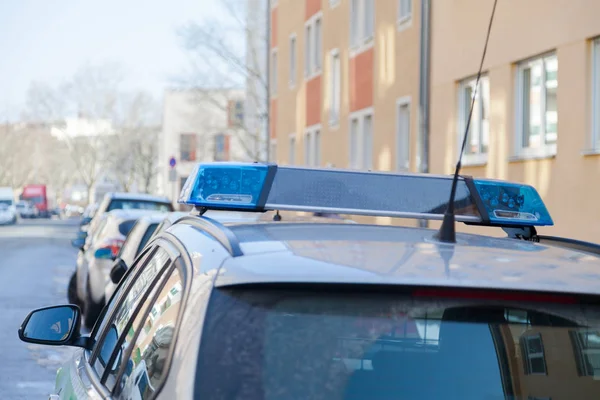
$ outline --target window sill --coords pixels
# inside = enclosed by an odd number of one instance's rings
[[[340,125],[340,122],[339,117],[338,119],[332,120],[330,118],[329,122],[329,126],[330,130],[335,130],[339,129]]]
[[[398,20],[397,23],[397,28],[398,32],[402,32],[402,31],[406,30],[412,26],[412,14]]]
[[[331,9],[335,8],[340,5],[341,1],[342,0],[330,0],[329,3]]]
[[[469,155],[463,156],[462,166],[465,167],[482,167],[486,165],[487,165],[487,154],[473,154]]]
[[[585,149],[581,151],[581,155],[586,156],[593,156],[600,155],[600,148],[592,148],[588,149]]]
[[[350,58],[354,57],[369,50],[374,47],[374,39],[372,36],[367,39],[364,40],[362,44],[356,45],[351,47],[350,50]]]
[[[508,160],[510,162],[518,162],[530,160],[535,160],[552,159],[556,157],[556,153],[552,153],[548,152],[549,153],[540,153],[524,154],[514,155],[509,157]]]
[[[306,82],[313,80],[313,79],[322,75],[322,70],[320,69],[316,71],[315,71],[310,74],[305,74],[305,81],[308,81]]]

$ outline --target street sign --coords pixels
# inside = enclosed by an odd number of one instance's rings
[[[173,168],[169,170],[169,182],[176,182],[177,180],[177,173],[176,169]]]
[[[173,168],[176,166],[176,161],[175,157],[172,156],[169,160],[169,165],[172,169]]]

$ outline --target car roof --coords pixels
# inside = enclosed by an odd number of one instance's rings
[[[457,232],[457,244],[440,243],[433,237],[438,230],[384,225],[364,225],[360,224],[296,222],[230,224],[227,228],[230,240],[236,240],[242,254],[232,255],[223,264],[215,282],[216,287],[261,283],[337,283],[498,289],[600,295],[600,257],[591,253],[555,246],[508,238],[498,238]],[[198,236],[195,241],[189,237],[185,244],[189,251],[199,251],[196,247]],[[171,231],[177,235],[177,229]]]
[[[144,222],[148,224],[148,225],[161,223],[165,218],[165,214],[167,214],[168,213],[153,211],[151,214],[142,216],[139,220],[140,222]]]
[[[168,198],[164,196],[158,196],[145,193],[140,193],[118,192],[110,192],[105,195],[111,199],[122,200],[137,200],[146,201],[167,202],[171,202]]]
[[[150,216],[157,213],[157,210],[132,209],[116,209],[105,213],[109,218],[117,219],[121,220],[138,219]]]

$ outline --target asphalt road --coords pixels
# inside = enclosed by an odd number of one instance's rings
[[[16,331],[30,310],[48,305],[67,303],[66,292],[69,277],[75,268],[76,251],[69,242],[75,235],[77,227],[77,220],[25,220],[14,226],[0,226],[0,399],[47,399],[53,388],[58,367],[69,357],[72,349],[64,347],[52,347],[27,344],[20,341]]]

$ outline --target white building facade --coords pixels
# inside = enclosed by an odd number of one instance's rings
[[[162,132],[159,138],[158,165],[158,194],[168,196],[175,204],[185,181],[196,164],[200,162],[223,161],[251,161],[253,152],[252,143],[248,139],[244,125],[244,90],[226,90],[193,89],[189,90],[168,90],[164,95]],[[175,159],[175,167],[170,166],[170,159]]]

